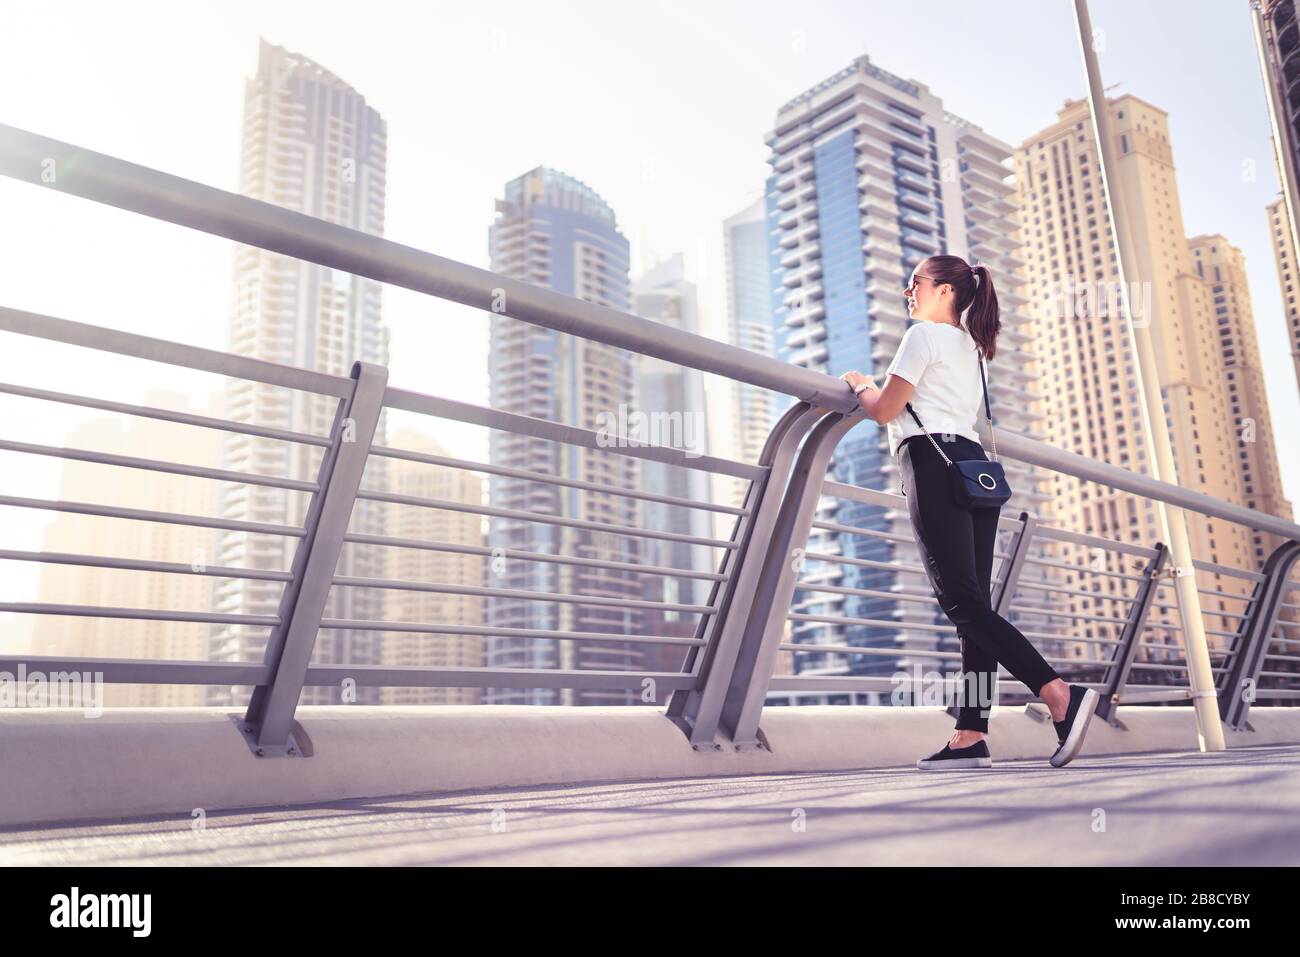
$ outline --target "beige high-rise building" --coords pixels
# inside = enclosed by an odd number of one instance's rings
[[[32,650],[34,655],[157,660],[204,660],[208,626],[200,623],[43,615],[34,624]],[[122,608],[207,612],[213,579],[208,576],[51,564],[41,567],[40,602]],[[177,563],[190,566],[212,564],[212,530],[190,526],[61,513],[46,528],[44,551]],[[216,512],[218,485],[207,479],[69,460],[63,464],[59,495],[63,500],[112,503],[117,506],[207,516]],[[139,417],[91,419],[64,439],[68,447],[210,467],[219,463],[221,432]],[[105,684],[104,705],[111,707],[174,707],[202,705],[201,686]],[[149,393],[144,405],[211,414],[211,409],[193,409],[184,395]]]
[[[1244,498],[1240,504],[1277,516],[1292,519],[1292,504],[1284,495],[1256,328],[1243,254],[1222,235],[1193,236],[1189,241],[1197,274],[1204,280],[1210,294],[1222,363],[1219,380],[1230,415],[1231,428],[1238,441],[1236,448]],[[1252,530],[1252,570],[1261,567],[1270,553],[1284,542],[1279,536]]]
[[[642,598],[642,576],[626,566],[641,564],[642,536],[598,528],[550,524],[543,516],[606,526],[640,527],[639,501],[618,491],[643,488],[639,458],[611,449],[558,442],[548,437],[494,429],[490,439],[490,463],[512,471],[490,477],[490,506],[517,514],[492,516],[489,539],[493,547],[580,559],[580,563],[511,559],[488,576],[493,588],[617,600],[600,604],[546,601],[497,594],[487,601],[487,617],[493,628],[521,629],[543,635],[495,634],[486,643],[486,663],[491,667],[638,672],[644,668],[644,645],[618,641],[551,638],[556,631],[635,636],[643,631],[641,609],[625,604]],[[507,183],[489,234],[492,269],[498,274],[621,311],[630,310],[629,245],[610,206],[592,187],[561,171],[539,166]],[[491,317],[489,367],[491,408],[601,433],[622,410],[637,410],[636,356],[626,350],[536,326],[496,312]],[[493,688],[484,695],[485,704],[639,705],[639,690],[623,688]],[[536,473],[572,484],[564,485],[537,480]]]
[[[387,666],[409,668],[475,668],[484,666],[483,636],[479,634],[387,632],[384,636],[381,662]],[[482,516],[472,513],[409,505],[388,505],[388,534],[399,539],[482,548],[487,542]],[[384,549],[388,557],[387,579],[475,587],[483,587],[485,558],[481,553],[397,547]],[[484,485],[480,476],[464,469],[404,459],[390,458],[388,477],[392,494],[481,505]],[[483,597],[441,592],[386,590],[384,620],[479,627],[484,624]],[[477,704],[481,699],[481,688],[451,688],[390,687],[382,690],[383,704]],[[398,433],[391,447],[432,456],[447,456],[447,452],[436,442],[417,432]]]
[[[1297,382],[1300,387],[1300,305],[1296,302],[1300,292],[1300,282],[1297,277],[1296,250],[1288,224],[1285,200],[1282,195],[1266,206],[1270,233],[1278,274],[1283,308]]]
[[[240,194],[373,236],[384,235],[387,157],[387,122],[359,91],[305,56],[260,39],[257,72],[245,82],[239,185]],[[240,355],[347,377],[356,361],[387,366],[389,336],[382,319],[382,283],[249,245],[235,245],[229,351]],[[225,418],[316,435],[329,434],[338,400],[233,377],[225,391]],[[232,433],[224,440],[223,468],[311,482],[319,476],[320,448],[274,438]],[[223,519],[296,527],[303,522],[310,496],[306,491],[231,484],[221,499]],[[225,565],[289,569],[299,542],[290,536],[231,530],[221,535],[219,561]],[[215,589],[212,610],[224,614],[273,616],[279,614],[284,589],[280,582],[232,578]],[[321,665],[377,663],[381,638],[370,630],[323,629],[314,637],[312,661]],[[207,658],[216,661],[263,662],[270,630],[267,626],[225,623],[212,627]],[[352,620],[374,620],[382,607],[382,596],[372,587],[331,588],[325,617]],[[343,551],[336,574],[360,578],[378,578],[386,561],[379,546],[355,545]],[[362,499],[354,504],[350,529],[355,532],[383,535],[382,506]],[[213,686],[205,696],[210,705],[243,706],[252,689]],[[340,687],[307,685],[299,698],[303,706],[341,703]],[[378,456],[369,461],[368,476],[381,488],[387,460]],[[377,703],[378,688],[357,688],[357,704]],[[383,445],[386,413],[380,416],[374,443]]]
[[[1023,141],[1014,157],[1020,196],[1022,253],[1037,322],[1034,349],[1039,361],[1041,400],[1049,445],[1150,475],[1152,454],[1144,435],[1134,373],[1135,359],[1119,306],[1119,273],[1103,193],[1093,129],[1086,100],[1067,100],[1056,122]],[[1152,322],[1151,333],[1179,484],[1235,503],[1246,504],[1240,450],[1225,382],[1225,357],[1216,320],[1211,284],[1198,275],[1182,221],[1166,112],[1136,97],[1125,95],[1108,100],[1118,159],[1111,186],[1125,195],[1137,262],[1136,275],[1127,277],[1137,322]],[[1053,473],[1047,520],[1059,528],[1151,547],[1161,538],[1154,505],[1128,493]],[[1251,534],[1239,526],[1187,512],[1193,556],[1199,560],[1252,570],[1259,567]],[[1129,598],[1136,584],[1118,575],[1133,575],[1139,564],[1129,556],[1062,544],[1065,562],[1108,574],[1066,573],[1066,588]],[[1163,588],[1148,620],[1151,626],[1143,641],[1177,647],[1177,611],[1172,588]],[[1125,619],[1129,602],[1074,595],[1060,601],[1067,614]],[[1216,610],[1241,613],[1243,602],[1206,594],[1202,605],[1208,629],[1233,632],[1240,621],[1211,615]],[[1236,578],[1197,571],[1198,587],[1248,597],[1250,585]],[[1117,639],[1121,626],[1079,618],[1073,634],[1084,639]],[[1084,641],[1063,649],[1072,658],[1108,657],[1110,647]],[[1249,304],[1242,298],[1238,325],[1249,322]],[[1224,648],[1227,637],[1210,634],[1211,649]]]

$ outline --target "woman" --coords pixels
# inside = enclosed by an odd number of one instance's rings
[[[1049,763],[1061,768],[1078,753],[1099,697],[1094,690],[1066,683],[1018,629],[991,608],[991,574],[1000,507],[961,508],[953,499],[947,465],[931,442],[932,438],[951,460],[988,460],[974,426],[984,403],[979,358],[993,358],[1000,326],[997,296],[986,266],[971,266],[958,256],[942,255],[927,258],[915,268],[905,291],[908,313],[916,322],[909,327],[888,370],[885,389],[879,389],[871,378],[852,371],[841,376],[852,386],[868,418],[887,426],[891,452],[898,455],[904,495],[922,561],[939,604],[958,629],[962,654],[961,706],[954,733],[943,749],[918,762],[919,769],[958,769],[993,765],[986,740],[993,682],[999,663],[1049,706],[1059,744]],[[909,402],[926,430],[904,409]]]

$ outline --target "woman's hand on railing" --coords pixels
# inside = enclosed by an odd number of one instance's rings
[[[873,378],[862,374],[856,371],[852,371],[841,374],[840,378],[846,381],[850,387],[855,389],[864,382],[869,383],[873,388],[876,387]]]

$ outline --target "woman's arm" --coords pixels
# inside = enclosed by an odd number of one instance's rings
[[[857,399],[867,416],[879,424],[884,425],[896,418],[905,408],[915,390],[914,384],[895,374],[889,374],[884,391],[878,389],[871,378],[856,372],[850,372],[842,376],[853,389],[864,383],[868,383],[868,387],[858,394]]]

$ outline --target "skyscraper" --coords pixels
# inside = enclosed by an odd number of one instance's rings
[[[1277,268],[1282,305],[1286,322],[1287,338],[1290,345],[1297,383],[1300,386],[1300,304],[1297,300],[1300,295],[1300,276],[1297,272],[1296,246],[1291,232],[1285,197],[1280,196],[1266,207],[1269,231]]]
[[[1206,285],[1214,313],[1217,354],[1221,359],[1218,375],[1221,394],[1228,407],[1242,487],[1242,505],[1290,520],[1293,506],[1284,496],[1258,340],[1243,254],[1222,235],[1203,235],[1189,239],[1195,269]],[[1249,568],[1259,569],[1272,551],[1284,542],[1279,536],[1250,529],[1253,555]]]
[[[1166,419],[1151,426],[1168,428],[1180,485],[1244,505],[1243,478],[1252,454],[1243,459],[1236,421],[1246,407],[1267,410],[1254,372],[1224,369],[1229,360],[1258,369],[1253,336],[1242,333],[1249,311],[1242,277],[1228,278],[1241,262],[1209,238],[1189,243],[1183,228],[1166,113],[1133,95],[1108,100],[1118,160],[1109,187],[1124,198],[1136,257],[1136,275],[1126,277],[1135,320],[1150,323],[1159,379]],[[1143,429],[1130,340],[1119,305],[1117,261],[1101,185],[1098,153],[1086,100],[1066,101],[1055,123],[1024,139],[1015,156],[1022,211],[1024,250],[1036,313],[1035,338],[1041,361],[1041,404],[1051,445],[1148,475],[1152,454]],[[1161,538],[1152,501],[1065,475],[1051,472],[1050,522],[1067,530],[1151,547]],[[1199,560],[1253,570],[1258,568],[1249,531],[1231,523],[1186,512],[1192,554]],[[1093,592],[1060,600],[1063,612],[1112,618],[1126,616],[1130,582],[1114,577],[1071,573],[1065,587]],[[1177,645],[1173,607],[1153,608],[1151,644]],[[1249,584],[1226,576],[1197,573],[1200,585],[1234,595],[1249,594]],[[1084,619],[1075,634],[1086,639],[1117,639],[1117,627]],[[1242,613],[1241,602],[1207,598],[1203,609]],[[1262,484],[1268,484],[1270,451],[1252,468]],[[1232,630],[1238,621],[1206,619],[1215,630]],[[1228,394],[1249,402],[1240,409],[1224,401]],[[1225,391],[1225,376],[1232,375],[1239,387]],[[1087,649],[1077,644],[1068,653],[1084,657]]]
[[[729,340],[732,344],[765,355],[772,355],[772,318],[771,281],[768,264],[768,229],[764,199],[760,199],[723,222]],[[756,463],[777,416],[791,403],[788,397],[777,397],[772,391],[738,381],[735,385],[735,447],[740,460],[749,463]],[[740,505],[747,486],[736,481],[733,504]]]
[[[239,191],[243,194],[373,235],[384,231],[386,167],[386,123],[361,94],[313,61],[262,40],[256,74],[246,82]],[[231,352],[344,376],[356,360],[387,364],[388,335],[381,318],[380,283],[250,246],[239,246],[235,252]],[[257,383],[232,380],[226,394],[226,415],[232,419],[320,435],[330,432],[336,401]],[[227,439],[223,467],[314,481],[321,450],[310,445],[242,435]],[[306,509],[307,493],[259,486],[231,486],[223,497],[224,518],[299,526]],[[238,532],[219,535],[218,552],[222,564],[289,569],[296,539]],[[226,613],[276,615],[282,586],[278,582],[224,581],[214,591],[214,610]],[[377,633],[327,630],[317,635],[314,662],[365,664],[377,662],[380,639]],[[261,661],[268,628],[237,625],[214,628],[208,653],[212,660]],[[375,620],[380,616],[384,597],[375,590],[334,587],[326,617]],[[346,545],[337,570],[340,575],[381,578],[385,558],[376,547]],[[352,519],[353,531],[383,533],[383,505],[358,501]],[[338,702],[338,689],[304,689],[302,703]],[[209,703],[226,704],[244,699],[244,694],[228,688],[211,690]],[[371,460],[368,474],[371,487],[385,488],[384,460]],[[378,701],[375,689],[361,689],[357,701]],[[383,442],[383,420],[375,441]]]
[[[653,424],[649,438],[657,444],[688,449],[694,455],[709,454],[709,427],[702,372],[648,356],[638,356],[635,367],[639,411]],[[684,257],[679,253],[649,270],[632,284],[633,311],[641,317],[698,335],[700,326],[696,286],[685,279]],[[710,472],[644,460],[640,464],[642,488],[648,492],[701,502],[712,501]],[[713,512],[642,499],[640,503],[642,524],[653,530],[703,538],[714,538]],[[646,565],[716,572],[722,557],[714,547],[660,539],[645,539],[641,544],[641,561]],[[682,604],[708,604],[710,582],[697,578],[644,574],[642,597],[649,601]],[[647,609],[643,617],[644,633],[661,636],[694,637],[700,615],[676,610]],[[645,649],[647,671],[680,671],[686,655],[679,647],[652,644]]]
[[[890,74],[863,57],[782,106],[767,141],[771,150],[766,205],[774,351],[779,358],[834,375],[853,369],[880,377],[893,357],[909,322],[902,293],[912,269],[930,254],[952,253],[989,266],[1000,296],[1003,326],[997,358],[989,364],[990,394],[997,428],[1039,438],[1037,418],[1027,411],[1030,384],[1020,261],[1013,253],[1014,187],[1004,182],[1011,147],[944,109],[940,100],[922,84]],[[898,620],[917,624],[902,639],[909,648],[935,649],[939,633],[951,631],[922,576],[900,570],[899,565],[919,566],[907,513],[824,496],[807,550],[829,558],[806,561],[800,579],[836,590],[796,592],[792,625],[792,640],[801,643],[899,648]],[[882,427],[866,419],[842,439],[827,477],[851,485],[898,491],[898,474]],[[839,653],[798,655],[800,674],[890,674],[907,661],[905,655],[849,659]],[[1041,504],[1036,469],[1006,460],[1005,467],[1015,496],[1005,509],[1007,515]],[[830,524],[870,530],[874,535],[841,533]],[[933,667],[934,658],[921,658],[915,663]]]
[[[608,204],[591,187],[559,171],[539,166],[507,184],[489,235],[493,272],[622,311],[629,310],[629,247]],[[633,357],[625,350],[564,334],[496,314],[491,316],[490,391],[492,408],[599,431],[611,416],[636,404]],[[490,476],[491,506],[586,522],[633,526],[638,520],[637,502],[616,490],[640,488],[638,460],[632,456],[494,429],[490,441],[490,464],[582,484],[550,485],[516,474]],[[577,559],[579,563],[511,558],[489,565],[488,587],[634,600],[640,598],[640,575],[619,565],[638,562],[641,538],[611,531],[555,525],[525,517],[493,517],[490,526],[490,546]],[[496,636],[486,642],[486,665],[496,667],[631,670],[641,666],[640,646],[614,640],[581,640]],[[493,627],[622,635],[638,633],[640,611],[611,604],[586,604],[494,597],[488,599],[488,621]],[[571,704],[635,703],[636,691],[490,688],[484,699],[488,703]]]

